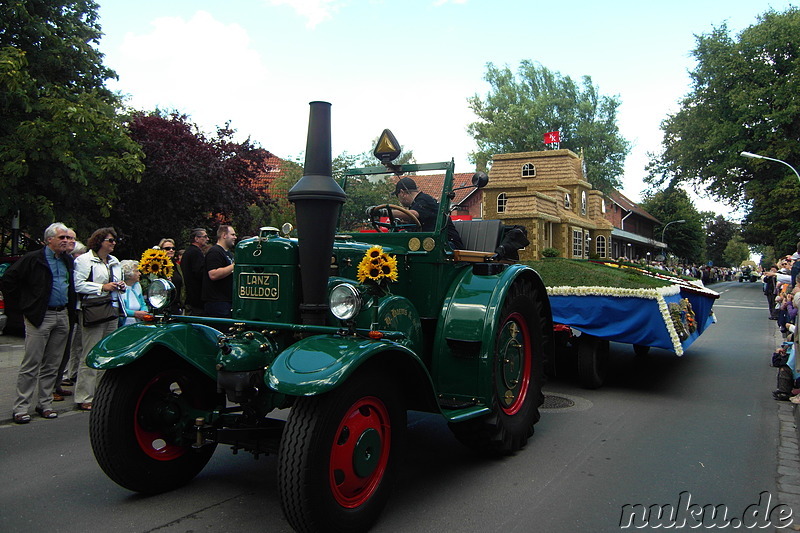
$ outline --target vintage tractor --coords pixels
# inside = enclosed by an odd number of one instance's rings
[[[526,266],[502,260],[495,250],[504,235],[498,221],[468,221],[460,226],[467,250],[451,250],[445,233],[453,188],[453,163],[394,165],[396,141],[387,130],[375,150],[384,165],[349,171],[341,186],[331,178],[330,103],[312,101],[304,177],[288,192],[297,212],[298,238],[291,238],[270,227],[236,245],[233,319],[165,315],[174,289],[167,280],[156,280],[147,291],[154,319],[122,328],[100,341],[87,358],[91,367],[106,370],[97,392],[90,421],[91,444],[100,466],[113,481],[134,492],[157,493],[184,485],[202,470],[220,443],[255,455],[277,453],[279,494],[286,518],[297,531],[364,531],[373,525],[387,500],[403,454],[408,409],[441,414],[461,443],[490,454],[509,454],[525,446],[539,417],[544,361],[551,355],[553,329],[548,296],[537,272]],[[370,221],[353,231],[335,231],[349,187],[411,173],[422,184],[428,171],[445,173],[434,231],[422,232],[415,221],[403,221],[383,205],[370,210]],[[486,185],[486,174],[476,174],[474,186]]]

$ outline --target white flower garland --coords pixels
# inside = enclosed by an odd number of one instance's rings
[[[580,287],[562,286],[545,288],[549,296],[596,296],[629,297],[648,299],[656,300],[664,323],[669,334],[675,352],[678,356],[682,356],[684,352],[670,315],[668,306],[663,297],[676,295],[680,293],[680,287],[675,285],[665,287],[646,289],[633,289],[614,287],[602,287],[598,286]]]
[[[642,288],[636,289],[613,287],[591,286],[584,286],[576,287],[568,286],[548,287],[546,288],[548,295],[561,296],[602,296],[625,297],[634,297],[650,299],[656,299],[679,294],[681,289],[676,285],[647,289]]]

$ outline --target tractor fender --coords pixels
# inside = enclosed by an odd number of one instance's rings
[[[283,350],[268,368],[264,379],[267,386],[280,393],[295,396],[312,396],[328,392],[340,384],[361,367],[365,365],[376,365],[398,380],[403,380],[408,388],[420,393],[420,398],[410,398],[409,402],[418,408],[435,406],[432,383],[427,370],[417,354],[405,346],[392,341],[371,339],[353,336],[327,335],[318,335],[303,339]]]
[[[510,287],[519,279],[524,279],[532,285],[536,296],[543,344],[542,348],[544,359],[552,357],[553,350],[551,309],[544,284],[536,271],[526,265],[514,264],[490,274],[476,273],[474,269],[468,269],[455,280],[444,303],[439,319],[434,346],[433,378],[440,392],[453,397],[485,396],[489,389],[486,384],[491,382],[491,356],[494,350],[494,341],[499,325],[499,314]],[[461,376],[455,380],[452,376]]]
[[[466,269],[454,282],[442,308],[437,336],[440,340],[449,339],[457,339],[467,341],[491,341],[498,327],[496,316],[511,285],[519,278],[524,276],[530,280],[538,295],[542,296],[543,314],[551,317],[549,301],[544,284],[536,271],[525,265],[515,264],[509,266],[498,273],[487,275],[475,274],[473,270]],[[443,343],[436,343],[441,347]]]
[[[138,323],[117,329],[99,341],[87,356],[86,362],[89,367],[103,370],[116,368],[133,363],[155,348],[163,347],[173,352],[215,380],[217,375],[216,360],[219,350],[217,342],[221,332],[208,326],[197,324],[176,322],[167,324],[152,324]]]

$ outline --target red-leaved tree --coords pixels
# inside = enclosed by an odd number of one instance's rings
[[[214,137],[207,137],[184,115],[175,113],[168,115],[157,111],[149,113],[135,113],[130,122],[130,136],[143,147],[145,170],[140,182],[126,185],[112,209],[111,221],[121,235],[122,243],[117,246],[117,256],[122,257],[137,257],[142,250],[155,245],[164,237],[175,239],[179,248],[184,245],[188,230],[195,227],[206,227],[214,243],[216,227],[222,223],[230,223],[234,216],[238,224],[258,226],[256,221],[249,225],[247,218],[248,206],[270,203],[253,185],[265,161],[272,154],[247,140],[238,144],[232,140],[234,132],[228,125],[218,129]],[[245,236],[253,230],[249,227],[236,227],[237,233]]]

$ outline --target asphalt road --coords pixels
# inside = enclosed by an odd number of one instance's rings
[[[619,531],[624,505],[679,505],[680,497],[700,506],[727,506],[728,518],[738,517],[766,491],[772,498],[768,507],[776,507],[779,432],[778,403],[771,398],[776,371],[769,366],[770,355],[780,339],[767,312],[759,284],[722,283],[713,287],[723,294],[714,307],[719,322],[708,329],[682,357],[658,349],[643,357],[635,357],[630,346],[612,344],[611,378],[601,390],[584,390],[570,379],[551,380],[544,389],[549,396],[574,400],[573,408],[546,410],[529,445],[515,456],[496,461],[477,458],[455,441],[444,422],[434,415],[410,415],[410,447],[401,479],[375,532],[592,532]],[[55,531],[112,532],[291,531],[282,515],[276,489],[276,459],[270,456],[255,460],[247,453],[234,456],[222,446],[204,471],[186,487],[164,495],[145,497],[130,493],[107,479],[95,462],[88,441],[88,413],[74,411],[49,422],[35,417],[31,425],[0,425],[0,530],[6,533]]]

